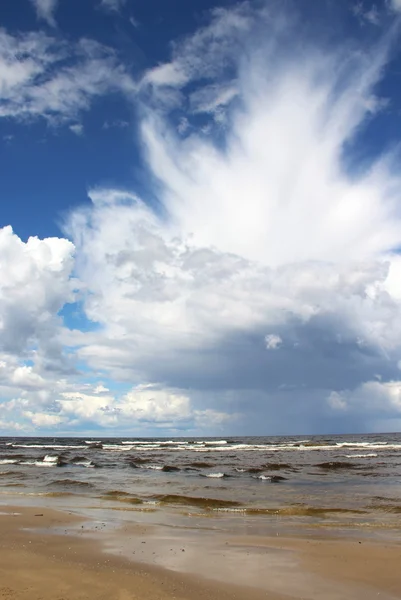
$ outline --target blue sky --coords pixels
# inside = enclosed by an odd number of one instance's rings
[[[116,0],[3,0],[0,12],[0,434],[208,435],[390,431],[401,430],[401,196],[400,152],[401,122],[400,0],[365,2],[299,1],[211,2]]]

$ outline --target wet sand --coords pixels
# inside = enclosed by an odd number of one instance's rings
[[[364,538],[335,539],[322,535],[318,537],[274,537],[227,535],[218,531],[178,530],[173,528],[136,524],[117,530],[107,531],[74,514],[43,508],[0,507],[0,600],[171,600],[201,600],[218,598],[222,600],[283,600],[291,598],[303,598],[333,600],[389,600],[401,597],[401,544],[395,539],[388,541],[368,541]]]

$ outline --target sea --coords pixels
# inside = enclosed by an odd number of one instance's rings
[[[10,504],[18,500],[35,504],[52,499],[62,501],[64,506],[100,507],[109,510],[161,513],[167,511],[189,517],[250,518],[258,523],[284,523],[320,527],[357,528],[401,530],[401,433],[388,434],[304,436],[200,438],[62,438],[0,437],[0,504]]]

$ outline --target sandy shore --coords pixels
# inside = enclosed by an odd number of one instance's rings
[[[389,600],[401,598],[401,544],[354,539],[300,538],[270,538],[254,536],[223,536],[218,533],[198,535],[197,529],[179,535],[162,528],[134,525],[123,530],[105,533],[95,525],[88,536],[78,534],[87,528],[87,521],[69,513],[43,508],[0,507],[0,600],[165,600],[169,599],[184,600],[218,599],[225,600],[283,600],[290,598],[337,600]]]

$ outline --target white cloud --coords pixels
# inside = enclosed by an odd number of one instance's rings
[[[215,113],[220,107],[228,105],[238,94],[238,91],[235,85],[231,84],[225,87],[214,84],[199,89],[192,93],[189,98],[190,106],[193,113]]]
[[[264,7],[257,10],[246,2],[242,2],[227,9],[219,7],[212,10],[210,23],[198,30],[193,34],[173,44],[172,60],[151,69],[143,76],[142,87],[146,89],[151,83],[150,98],[156,101],[156,105],[174,106],[173,98],[177,104],[182,100],[179,95],[173,94],[173,90],[184,88],[188,82],[204,81],[211,82],[219,77],[223,77],[223,83],[214,83],[207,92],[194,92],[192,102],[197,112],[201,112],[203,105],[207,113],[219,104],[228,104],[235,95],[233,85],[228,85],[224,80],[224,75],[238,60],[238,56],[242,55],[244,38],[258,22],[265,22],[268,15]],[[170,94],[165,90],[170,87]],[[149,96],[145,98],[149,103]]]
[[[69,44],[39,32],[11,35],[0,28],[0,88],[2,97],[0,103],[0,118],[14,118],[20,121],[44,118],[51,124],[70,123],[74,128],[80,114],[89,109],[94,98],[114,92],[130,95],[134,92],[135,84],[130,76],[119,62],[115,51],[89,39],[83,39],[74,44]]]
[[[368,381],[354,390],[348,390],[340,392],[333,392],[329,395],[328,400],[329,405],[335,410],[345,411],[349,413],[353,412],[359,414],[363,412],[365,417],[370,416],[384,418],[388,415],[400,417],[401,411],[401,381],[390,381],[386,382],[376,381]]]
[[[144,78],[143,83],[149,83],[154,84],[162,86],[178,86],[178,87],[187,82],[187,78],[184,73],[180,72],[176,65],[169,63],[155,67],[147,72]]]
[[[53,415],[45,413],[26,411],[23,414],[24,417],[31,421],[33,425],[39,429],[45,429],[57,427],[59,425],[63,422],[63,418],[57,415]]]
[[[0,314],[8,343],[3,347],[5,370],[0,381],[7,393],[10,420],[21,411],[34,426],[33,414],[57,416],[63,428],[93,425],[107,429],[134,427],[192,430],[234,427],[229,415],[242,414],[255,427],[271,414],[281,431],[293,412],[299,424],[329,418],[334,414],[352,414],[364,419],[362,398],[366,392],[386,398],[387,418],[400,417],[393,383],[401,353],[401,296],[398,280],[401,229],[398,192],[401,182],[394,157],[385,154],[353,172],[343,149],[350,151],[361,129],[375,117],[383,103],[374,94],[386,63],[386,42],[368,53],[346,47],[329,49],[298,43],[297,30],[286,18],[252,11],[250,4],[212,11],[212,23],[174,46],[172,60],[145,73],[140,89],[144,99],[154,100],[143,106],[141,128],[144,154],[157,185],[157,210],[146,205],[131,191],[98,188],[89,192],[92,204],[72,211],[65,228],[75,245],[75,267],[85,314],[98,328],[89,332],[63,329],[55,324],[55,315],[71,291],[69,258],[74,247],[64,240],[50,242],[64,255],[60,286],[48,309],[47,280],[48,260],[36,278],[28,264],[21,277],[24,290],[34,279],[44,298],[17,336],[22,312],[16,283],[0,301]],[[70,347],[93,379],[114,380],[127,387],[117,395],[100,383],[83,385],[83,377],[60,375],[61,359],[52,369],[42,367],[52,354],[46,344],[41,315],[48,313],[52,338],[61,347]],[[89,87],[83,75],[82,102],[73,101],[74,110],[59,109],[59,114],[70,120],[102,87],[97,79]],[[11,90],[26,86],[26,75],[9,70],[3,78]],[[176,132],[175,117],[168,114],[169,106],[180,107],[179,123],[186,123],[184,140]],[[192,118],[202,109],[210,134],[199,132]],[[216,110],[224,111],[224,143],[216,134]],[[27,355],[31,338],[43,348],[29,365]],[[291,52],[282,53],[283,36],[292,38]],[[12,238],[27,260],[31,248]],[[90,72],[99,49],[90,45]],[[32,62],[32,77],[44,68],[40,62]],[[380,411],[379,403],[371,403],[370,420]],[[265,44],[261,46],[257,23],[261,23]],[[381,381],[367,384],[375,374],[381,375]],[[38,298],[36,287],[27,297]],[[48,37],[40,40],[47,49]]]
[[[352,8],[354,15],[359,19],[362,24],[366,22],[376,26],[380,25],[382,14],[374,3],[368,8],[361,2],[357,2]]]
[[[184,140],[177,136],[164,110],[148,109],[141,129],[149,164],[162,186],[159,198],[165,215],[160,217],[133,194],[117,190],[98,189],[91,192],[92,207],[73,212],[67,226],[80,258],[77,272],[90,291],[84,304],[87,316],[102,326],[79,347],[78,356],[92,367],[122,381],[166,382],[168,389],[213,390],[253,390],[290,389],[329,390],[335,380],[338,393],[351,382],[355,387],[371,375],[370,368],[390,374],[400,356],[401,312],[393,274],[398,258],[392,253],[401,243],[398,191],[401,182],[391,156],[383,156],[356,174],[348,172],[342,151],[381,106],[373,91],[386,61],[385,44],[370,55],[355,52],[344,68],[344,49],[317,52],[313,47],[282,56],[279,32],[271,31],[267,48],[253,52],[248,33],[252,17],[237,8],[231,13],[219,13],[210,26],[175,48],[173,61],[148,73],[144,80],[162,86],[178,87],[203,77],[210,53],[202,63],[200,50],[214,31],[213,57],[217,62],[205,86],[205,98],[213,87],[213,75],[220,76],[219,64],[236,64],[227,39],[250,44],[246,65],[238,64],[234,75],[238,104],[228,112],[229,129],[223,148],[194,131]],[[266,359],[266,348],[282,348]],[[217,411],[225,395],[215,396]],[[64,339],[73,344],[74,332]],[[184,403],[178,410],[185,416]]]
[[[84,128],[82,124],[72,124],[74,125],[70,125],[69,128],[74,134],[78,136],[82,136],[84,132]]]
[[[84,424],[87,428],[102,427],[111,432],[120,429],[134,431],[143,434],[155,428],[171,431],[187,430],[192,431],[219,431],[225,424],[233,422],[238,416],[234,414],[229,414],[209,408],[201,409],[194,407],[189,396],[179,391],[150,385],[141,385],[133,388],[125,394],[117,397],[101,386],[94,387],[88,384],[80,385],[60,380],[55,383],[51,393],[43,397],[40,402],[36,393],[25,391],[21,396],[2,404],[3,413],[13,415],[22,420],[23,427],[27,430],[51,430],[56,431],[59,426],[65,431],[73,431],[78,426]]]
[[[66,239],[52,238],[40,240],[36,237],[29,238],[26,243],[13,233],[11,227],[4,227],[0,232],[0,350],[22,356],[39,344],[47,347],[49,334],[58,326],[57,314],[66,302],[73,300],[73,283],[70,279],[73,266],[74,245]],[[29,370],[20,372],[16,377],[28,377]]]
[[[12,372],[11,377],[11,382],[17,386],[21,388],[40,388],[44,386],[45,380],[39,374],[35,373],[33,367],[24,365],[18,367]]]
[[[401,11],[401,0],[389,0],[389,4],[392,9],[397,12],[400,11]]]
[[[4,433],[4,435],[8,435],[17,434],[21,435],[26,429],[21,423],[14,421],[5,421],[1,419],[0,420],[0,431]]]
[[[282,340],[280,336],[273,334],[269,334],[265,336],[265,342],[267,351],[268,350],[275,350],[281,346],[282,342]]]
[[[45,21],[52,27],[56,27],[56,22],[54,16],[58,4],[58,0],[31,0],[31,1],[35,8],[38,19],[41,19]]]

